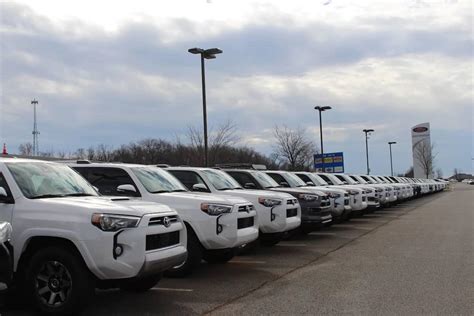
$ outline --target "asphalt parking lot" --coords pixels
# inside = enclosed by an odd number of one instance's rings
[[[92,315],[121,315],[246,314],[422,314],[447,314],[474,315],[474,186],[458,183],[453,191],[436,194],[400,204],[305,236],[296,236],[271,248],[260,248],[256,252],[235,257],[230,263],[223,265],[203,264],[191,277],[183,279],[163,279],[155,289],[146,293],[132,294],[115,290],[99,291],[85,314]],[[3,309],[4,315],[29,315],[28,311],[18,306],[13,308]]]

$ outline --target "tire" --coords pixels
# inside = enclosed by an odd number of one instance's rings
[[[220,250],[207,250],[204,252],[203,259],[207,262],[211,264],[222,264],[226,263],[232,259],[235,255],[235,250],[233,249],[226,249],[222,250],[218,249]]]
[[[159,275],[156,275],[140,278],[128,280],[124,282],[124,283],[120,285],[120,289],[125,291],[132,292],[136,292],[138,293],[147,291],[154,287],[160,280],[162,276],[162,274],[157,274]]]
[[[33,306],[40,314],[60,315],[65,315],[78,314],[89,302],[94,292],[94,284],[89,271],[80,257],[74,252],[63,247],[47,247],[36,252],[32,256],[26,270],[26,277],[25,288]]]
[[[201,245],[196,235],[190,226],[186,225],[187,229],[187,258],[185,262],[179,266],[172,268],[164,273],[165,276],[170,277],[184,277],[190,275],[192,272],[201,262],[203,254],[203,250]]]

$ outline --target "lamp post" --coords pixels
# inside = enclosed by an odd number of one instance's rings
[[[204,148],[205,166],[208,167],[208,139],[207,118],[206,92],[205,83],[205,66],[204,59],[215,59],[216,57],[215,55],[224,52],[217,48],[204,49],[200,48],[190,48],[187,52],[194,54],[200,54],[201,60],[201,68],[202,90],[203,112],[204,138]]]
[[[318,111],[319,111],[319,115],[320,131],[320,142],[321,152],[322,168],[322,172],[325,172],[324,165],[324,156],[323,141],[322,122],[322,112],[327,111],[325,110],[329,110],[332,108],[329,106],[315,106],[314,109]]]
[[[35,99],[31,101],[32,106],[33,104],[34,112],[34,121],[32,134],[33,136],[32,156],[37,156],[39,151],[38,135],[40,134],[40,133],[37,128],[37,113],[36,108],[39,102]]]
[[[391,172],[391,176],[393,176],[393,167],[392,152],[392,147],[391,147],[392,145],[397,143],[398,142],[390,141],[392,142],[388,142],[389,146],[390,154],[390,160]]]
[[[367,171],[367,175],[371,174],[370,173],[369,161],[368,144],[368,136],[371,132],[375,132],[374,131],[373,129],[364,129],[363,131],[365,134],[366,152]]]

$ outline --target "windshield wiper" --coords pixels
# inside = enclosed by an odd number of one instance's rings
[[[45,194],[41,195],[38,195],[30,198],[32,199],[49,198],[55,198],[64,197],[64,195],[56,194]]]
[[[149,193],[153,194],[164,193],[168,193],[172,191],[164,190],[158,190],[156,191],[152,191]]]
[[[64,196],[71,197],[75,197],[90,196],[95,196],[94,194],[86,193],[82,192],[84,193],[74,193],[62,195]]]
[[[236,188],[220,188],[222,189],[217,189],[220,191],[232,190]]]
[[[185,192],[188,190],[181,189],[178,189],[170,191],[171,192]]]

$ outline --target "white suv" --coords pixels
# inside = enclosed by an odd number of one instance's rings
[[[236,248],[249,243],[257,239],[259,230],[254,205],[246,200],[238,197],[201,193],[191,193],[170,173],[158,167],[133,164],[111,163],[94,163],[84,162],[70,165],[77,171],[104,195],[113,196],[126,196],[138,199],[166,204],[176,209],[185,223],[188,233],[188,257],[184,263],[167,272],[171,276],[181,276],[188,275],[203,259],[210,263],[224,263],[232,259]]]
[[[226,173],[220,170],[209,168],[179,167],[172,167],[166,169],[185,185],[189,190],[194,191],[206,192],[220,195],[224,194],[242,197],[251,202],[255,205],[258,217],[258,223],[260,231],[260,240],[263,245],[270,246],[279,242],[282,238],[285,232],[295,229],[301,225],[301,208],[297,199],[286,193],[264,190],[255,190],[245,189],[236,181]]]
[[[143,291],[155,286],[164,271],[183,262],[186,258],[186,229],[176,211],[164,205],[121,199],[117,201],[99,196],[92,186],[74,171],[65,165],[48,162],[11,158],[0,158],[0,221],[10,222],[13,228],[12,239],[14,258],[15,283],[29,295],[34,306],[42,313],[72,314],[88,302],[94,287],[116,287],[136,291]]]

